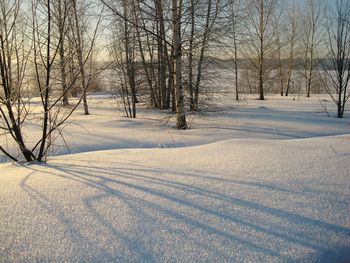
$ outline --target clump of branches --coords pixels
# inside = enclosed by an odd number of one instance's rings
[[[350,5],[349,1],[343,0],[337,0],[336,7],[330,6],[327,9],[326,37],[327,43],[326,47],[328,51],[327,60],[323,60],[322,67],[320,71],[320,76],[327,92],[330,96],[337,107],[337,117],[342,118],[344,114],[345,106],[350,96],[349,88],[350,74]]]
[[[0,129],[2,130],[1,137],[5,137],[7,141],[11,141],[14,147],[8,147],[0,146],[1,152],[14,161],[24,160],[28,162],[35,161],[41,162],[45,160],[49,150],[56,139],[62,135],[62,129],[65,123],[86,96],[86,90],[92,79],[85,71],[87,64],[91,61],[92,51],[95,43],[97,28],[92,34],[84,46],[89,46],[88,50],[82,48],[83,28],[81,21],[82,2],[78,8],[78,0],[68,1],[64,0],[54,1],[48,0],[44,2],[34,0],[29,3],[31,7],[31,14],[26,14],[23,10],[21,0],[9,0],[0,2],[0,84],[1,88],[0,97]],[[67,104],[67,95],[78,83],[81,87],[81,95],[70,108],[64,108],[61,104]],[[77,63],[70,74],[65,74],[65,67],[68,61]],[[27,139],[26,130],[33,127],[37,132],[33,138]],[[64,50],[67,46],[63,43],[70,43],[70,52],[65,53]],[[57,92],[59,86],[63,85],[61,92]],[[36,94],[40,97],[35,97],[31,95]]]

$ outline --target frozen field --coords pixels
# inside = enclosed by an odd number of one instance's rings
[[[105,97],[91,98],[91,116],[83,116],[78,111],[64,131],[69,150],[59,140],[47,164],[15,165],[10,163],[0,164],[0,262],[178,262],[350,262],[350,113],[346,111],[344,119],[334,118],[334,106],[327,101],[328,118],[320,103],[328,97],[321,96],[310,99],[270,97],[264,102],[246,98],[237,103],[224,94],[226,100],[215,108],[197,115],[188,116],[191,129],[184,131],[173,130],[173,121],[166,112],[141,109],[137,120],[125,119],[120,111],[115,111],[113,101]],[[29,130],[28,138],[34,138],[36,134],[34,125]]]

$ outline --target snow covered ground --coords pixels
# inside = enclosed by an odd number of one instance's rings
[[[174,130],[174,121],[173,115],[166,111],[160,112],[156,110],[145,109],[145,105],[139,105],[137,119],[124,118],[124,113],[112,98],[108,96],[96,96],[91,98],[90,105],[91,116],[84,116],[81,109],[77,111],[64,129],[63,134],[69,148],[67,149],[64,142],[59,138],[49,155],[57,155],[111,149],[140,148],[164,148],[185,147],[205,144],[230,139],[292,139],[345,134],[350,134],[350,109],[349,104],[343,120],[335,118],[335,106],[329,100],[327,95],[315,96],[309,99],[302,97],[294,97],[268,96],[266,101],[255,100],[256,96],[245,96],[237,103],[232,93],[221,93],[211,103],[216,105],[195,115],[186,116],[191,129],[183,131]],[[36,124],[30,124],[25,132],[27,141],[32,141],[32,146],[40,137],[41,131]],[[10,142],[1,137],[0,141],[1,145],[12,147]],[[331,117],[328,117],[321,104],[325,104],[324,100],[327,100],[326,107]],[[0,162],[8,161],[2,153],[0,153]]]
[[[64,155],[66,149],[57,147],[53,153],[60,156],[50,157],[48,164],[15,165],[10,163],[0,164],[0,262],[66,261],[93,262],[348,262],[350,258],[350,117],[348,111],[342,120],[327,116],[319,103],[320,99],[288,98],[271,97],[265,102],[247,99],[237,103],[223,103],[214,110],[188,117],[192,129],[185,131],[172,130],[173,120],[167,120],[167,114],[148,110],[140,110],[139,119],[132,120],[121,117],[121,113],[113,111],[111,101],[104,98],[94,98],[91,102],[91,117],[76,113],[71,124],[67,127],[65,136],[71,147],[70,151],[83,153]],[[332,115],[334,106],[326,105]]]

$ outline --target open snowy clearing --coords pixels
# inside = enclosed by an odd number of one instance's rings
[[[296,140],[230,140],[194,147],[171,149],[127,149],[95,152],[55,157],[46,165],[15,166],[10,164],[1,164],[0,189],[1,196],[0,209],[0,262],[38,261],[123,262],[296,262],[346,262],[350,257],[350,175],[349,170],[350,150],[350,135]]]
[[[173,121],[166,112],[141,109],[137,120],[123,118],[121,111],[115,111],[115,102],[106,96],[92,98],[90,104],[92,115],[84,116],[77,111],[63,133],[69,149],[64,148],[62,141],[57,141],[52,154],[57,156],[49,158],[48,164],[17,165],[9,163],[0,165],[0,262],[66,261],[93,262],[301,262],[348,262],[350,258],[350,128],[349,112],[343,120],[327,116],[320,103],[325,97],[316,97],[311,99],[270,97],[264,102],[248,99],[236,103],[229,96],[216,108],[197,115],[188,116],[191,130],[179,131],[172,128]],[[36,138],[34,123],[29,129],[28,138]],[[334,115],[334,106],[328,102],[327,109]],[[68,151],[81,153],[67,155]]]
[[[229,139],[293,139],[335,135],[350,134],[350,121],[349,104],[342,120],[335,117],[335,105],[329,101],[328,95],[315,95],[311,98],[295,97],[268,96],[266,101],[257,101],[255,96],[246,96],[241,100],[236,102],[232,93],[217,94],[209,109],[187,117],[191,130],[179,131],[174,128],[174,115],[166,111],[145,109],[145,105],[138,105],[137,119],[130,119],[125,117],[120,105],[111,96],[95,96],[90,98],[90,107],[91,115],[84,116],[81,109],[76,111],[63,130],[64,138],[68,148],[60,137],[55,142],[49,155],[61,155],[69,153],[89,152],[98,150],[136,148],[163,148],[186,147],[211,143]],[[27,139],[33,146],[41,135],[41,130],[35,122],[26,127],[25,135]],[[8,148],[14,148],[10,141],[6,141],[2,136],[0,144]],[[9,161],[0,151],[0,161],[4,162]],[[320,103],[325,104],[330,116],[329,118]]]

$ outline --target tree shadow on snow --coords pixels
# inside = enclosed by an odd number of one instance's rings
[[[233,262],[251,259],[262,261],[299,262],[300,251],[304,251],[303,256],[308,255],[307,260],[314,262],[338,262],[350,258],[350,247],[341,247],[336,240],[350,240],[350,229],[323,221],[317,218],[295,213],[273,206],[266,205],[264,200],[257,201],[250,197],[243,198],[228,189],[242,189],[248,192],[264,191],[268,197],[271,192],[288,198],[293,204],[293,197],[304,194],[288,188],[262,182],[237,180],[229,178],[219,178],[214,175],[204,175],[197,173],[163,170],[134,163],[124,163],[119,167],[101,167],[92,164],[84,165],[68,165],[51,163],[45,166],[45,172],[53,176],[59,176],[94,190],[91,195],[82,197],[85,211],[99,223],[99,227],[108,229],[109,235],[123,243],[132,256],[125,257],[118,251],[111,252],[103,247],[93,260],[159,262],[170,259],[166,255],[179,255],[189,253],[186,248],[192,249],[193,260],[208,261],[226,261]],[[47,211],[54,214],[77,242],[86,242],[95,247],[94,241],[83,236],[67,216],[65,209],[47,199],[44,194],[32,189],[27,183],[31,174],[22,181],[21,188],[31,195]],[[130,210],[129,218],[118,218],[118,211],[105,211],[100,206],[112,200],[121,202]],[[120,229],[105,215],[114,212],[119,220],[134,220],[133,228],[127,231]],[[165,250],[157,249],[151,245],[158,240],[161,244],[156,245]],[[41,170],[40,166],[32,167],[33,172]],[[174,246],[172,252],[167,252],[168,246]],[[168,239],[179,240],[173,243]],[[173,257],[174,262],[181,259]],[[125,165],[133,168],[121,168]]]

